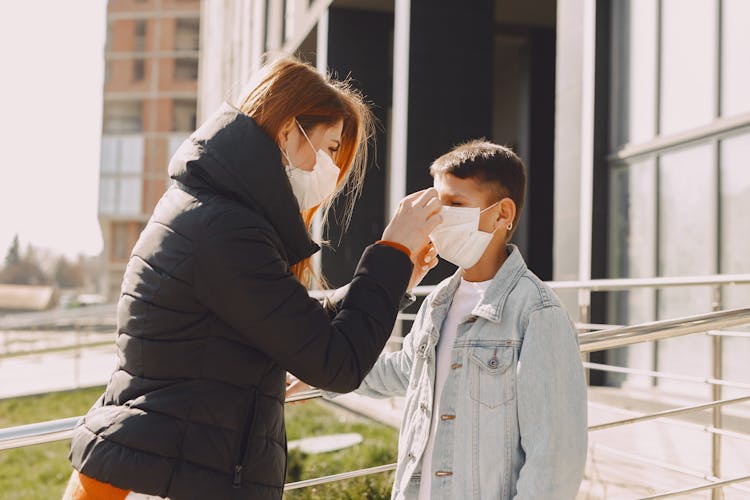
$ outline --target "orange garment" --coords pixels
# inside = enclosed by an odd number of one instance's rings
[[[411,250],[407,247],[399,243],[391,241],[385,240],[378,240],[375,244],[380,244],[392,247],[401,251],[406,254],[411,259]]]
[[[62,500],[124,500],[130,492],[99,481],[84,475],[75,470],[72,474]]]

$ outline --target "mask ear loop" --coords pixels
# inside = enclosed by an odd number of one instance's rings
[[[492,204],[479,212],[480,217],[482,213],[489,210],[499,204],[502,200],[501,200]],[[495,228],[494,226],[493,233],[497,228],[497,223],[495,223]]]
[[[317,155],[317,152],[314,147],[311,141],[303,128],[296,118],[295,117],[295,122],[296,122],[300,130],[313,150]]]
[[[295,122],[306,139],[308,143],[316,154],[317,154],[313,145],[311,141],[307,135],[304,129],[295,117]],[[286,147],[282,151],[282,152],[287,160],[288,164],[288,168],[289,170],[297,168],[292,163]]]
[[[292,163],[287,151],[285,147],[283,150],[281,150],[288,163],[287,167],[287,170],[290,170],[295,168]]]

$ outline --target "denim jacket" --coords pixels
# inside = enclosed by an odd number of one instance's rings
[[[459,325],[451,357],[451,370],[445,383],[439,408],[433,407],[436,349],[441,327],[461,278],[461,271],[439,284],[423,303],[400,352],[383,353],[356,392],[371,397],[405,396],[405,408],[399,437],[398,462],[392,494],[393,499],[417,499],[420,481],[431,481],[432,499],[501,499],[534,500],[574,499],[582,478],[587,454],[587,417],[586,386],[574,327],[555,294],[527,268],[517,248],[509,244],[507,259],[493,279],[483,299]],[[439,418],[433,455],[433,472],[430,477],[420,477],[422,455],[425,449],[432,418]]]

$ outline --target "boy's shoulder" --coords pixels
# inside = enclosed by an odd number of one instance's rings
[[[513,298],[522,303],[530,310],[552,307],[562,307],[562,303],[554,291],[531,271],[526,269],[509,295],[509,299]]]
[[[451,285],[451,281],[455,279],[455,274],[447,277],[437,284],[434,287],[422,302],[417,313],[417,320],[429,312],[435,304],[435,299],[444,300],[451,297],[448,291]]]

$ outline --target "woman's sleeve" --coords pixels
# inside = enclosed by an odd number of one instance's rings
[[[246,228],[212,236],[197,243],[195,284],[197,297],[220,319],[239,333],[245,343],[261,351],[305,383],[324,389],[339,392],[348,392],[357,388],[372,367],[391,333],[401,299],[405,292],[412,269],[412,262],[403,252],[384,245],[372,245],[364,251],[349,288],[332,319],[318,300],[310,297],[307,290],[290,271],[286,263],[265,232],[254,228]]]
[[[325,296],[318,299],[321,303],[328,313],[330,318],[333,319],[340,309],[340,307],[349,289],[349,283],[337,289],[329,291]],[[416,302],[416,296],[412,293],[406,292],[401,298],[399,304],[399,312],[403,311],[412,305]]]

